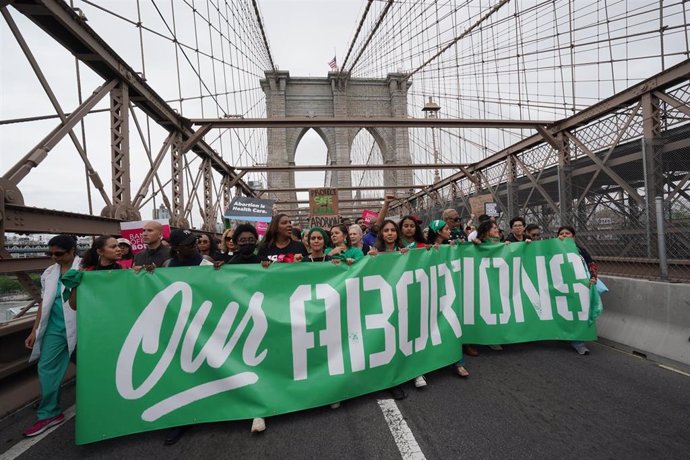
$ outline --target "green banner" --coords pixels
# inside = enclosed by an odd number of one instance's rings
[[[323,263],[274,264],[265,269],[258,265],[158,269],[154,274],[129,271],[86,272],[78,291],[78,368],[76,438],[78,445],[127,434],[185,424],[264,417],[325,405],[386,388],[460,360],[462,343],[501,344],[550,339],[595,340],[595,327],[588,321],[591,302],[599,302],[598,294],[587,286],[589,276],[573,242],[555,239],[528,244],[460,245],[367,257],[354,265]]]

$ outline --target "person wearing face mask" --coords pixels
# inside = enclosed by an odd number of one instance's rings
[[[291,228],[289,220],[287,216],[278,214],[271,223],[266,237],[270,236],[272,242],[266,247],[261,255],[256,254],[257,250],[258,233],[253,225],[249,224],[242,224],[236,227],[233,233],[233,241],[237,249],[235,254],[227,264],[243,264],[260,263],[273,260],[270,256],[280,253],[284,258],[286,253],[279,250],[282,249],[287,249],[288,251],[293,248],[300,247],[303,249],[302,243],[293,242],[290,236],[291,232]],[[266,423],[264,418],[259,417],[252,419],[251,433],[259,433],[266,430]],[[282,236],[279,238],[276,236],[279,232]],[[282,232],[278,229],[282,228]]]
[[[260,263],[260,258],[255,254],[258,238],[258,234],[254,226],[250,224],[241,224],[236,227],[232,235],[232,240],[236,249],[233,257],[226,263],[231,264],[239,264]]]

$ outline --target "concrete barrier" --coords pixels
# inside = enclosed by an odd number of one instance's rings
[[[681,363],[685,368],[690,368],[690,284],[678,284],[609,276],[601,276],[611,292],[602,295],[604,313],[597,321],[598,333],[603,342],[609,341],[621,345],[628,351],[633,351],[662,362]]]

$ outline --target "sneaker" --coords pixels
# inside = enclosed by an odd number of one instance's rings
[[[586,346],[584,342],[578,341],[573,341],[575,342],[571,342],[571,345],[574,350],[580,355],[589,355],[590,353],[589,349]]]
[[[489,347],[491,350],[498,351],[502,351],[503,349],[504,348],[500,345],[489,345]]]
[[[339,408],[341,404],[340,402],[335,402],[337,403],[330,404],[330,408],[333,409],[337,409]]]
[[[266,427],[264,418],[254,418],[252,422],[251,432],[254,433],[259,433],[265,431]]]
[[[423,375],[414,379],[414,386],[419,389],[423,388],[427,386],[427,383],[425,378]]]
[[[49,428],[61,424],[65,419],[64,413],[57,416],[41,420],[39,420],[31,426],[24,431],[23,434],[26,437],[31,437],[36,436],[44,432]]]
[[[402,400],[406,398],[407,396],[406,394],[400,385],[396,386],[391,388],[389,390],[394,400]]]

